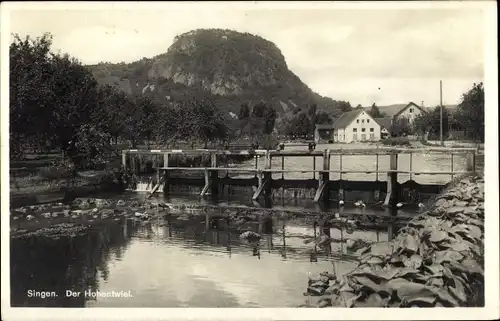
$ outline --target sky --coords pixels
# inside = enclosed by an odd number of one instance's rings
[[[429,106],[437,105],[440,99],[439,80],[443,80],[443,101],[444,105],[458,103],[463,93],[484,78],[484,14],[479,8],[423,7],[416,9],[388,9],[380,5],[360,10],[346,7],[316,7],[312,5],[299,7],[253,5],[225,6],[186,4],[170,5],[164,2],[161,6],[143,6],[139,9],[120,8],[120,4],[88,10],[84,5],[72,10],[68,5],[65,10],[48,7],[34,9],[12,10],[10,16],[10,33],[35,36],[49,31],[54,37],[53,48],[71,54],[85,64],[94,64],[102,61],[113,62],[129,62],[167,52],[176,35],[198,28],[224,28],[255,34],[273,42],[280,48],[290,69],[317,93],[339,100],[347,100],[353,105],[387,105],[412,101]]]

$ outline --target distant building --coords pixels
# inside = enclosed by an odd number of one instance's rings
[[[393,117],[393,122],[396,121],[403,119],[406,119],[410,125],[413,125],[414,123],[415,118],[427,112],[425,108],[418,105],[412,102],[409,102],[408,104],[396,113]]]
[[[357,141],[377,141],[381,139],[381,126],[363,109],[356,109],[345,113],[344,113],[334,122],[333,127],[334,130],[333,137],[334,142],[345,142],[347,143]]]
[[[381,134],[381,138],[383,139],[390,136],[391,129],[392,123],[392,117],[382,117],[380,118],[374,118],[374,120],[380,125],[381,131],[380,129]]]
[[[314,140],[316,144],[323,143],[330,143],[334,142],[334,128],[332,124],[316,124],[314,134]]]

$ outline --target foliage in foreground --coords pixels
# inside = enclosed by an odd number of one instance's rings
[[[413,219],[393,241],[374,244],[359,250],[359,266],[341,279],[323,277],[308,287],[309,295],[322,295],[318,306],[367,307],[447,307],[484,306],[484,180],[477,177],[469,177],[464,179],[438,197],[433,209]]]
[[[410,146],[411,144],[408,138],[406,137],[390,137],[383,140],[382,139],[382,143],[383,145],[394,146]]]

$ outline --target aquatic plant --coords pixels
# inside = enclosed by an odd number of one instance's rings
[[[403,228],[395,239],[389,242],[381,242],[359,249],[359,266],[339,280],[330,281],[308,286],[308,295],[328,295],[318,302],[318,306],[367,307],[445,307],[478,306],[484,305],[482,292],[484,281],[484,179],[476,177],[467,177],[448,189],[437,198],[436,206],[430,211],[415,217],[407,226]]]

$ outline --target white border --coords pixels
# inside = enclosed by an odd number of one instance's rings
[[[2,252],[1,289],[2,320],[17,320],[46,319],[50,320],[87,319],[122,319],[171,319],[175,320],[192,319],[260,319],[317,320],[404,319],[418,320],[431,319],[439,320],[446,319],[464,320],[498,318],[500,314],[498,244],[499,240],[498,183],[498,98],[497,27],[496,1],[444,1],[434,2],[422,1],[420,2],[301,2],[197,2],[140,2],[104,2],[100,3],[92,2],[23,2],[1,4],[1,49],[0,53],[1,71],[1,107],[0,111],[1,131],[1,223]],[[486,235],[485,290],[486,304],[485,308],[461,308],[449,309],[435,308],[430,310],[414,309],[305,309],[301,308],[259,309],[212,309],[184,308],[170,309],[130,308],[77,308],[73,309],[19,308],[10,308],[9,246],[9,193],[8,164],[9,160],[8,137],[8,48],[10,39],[9,26],[9,11],[19,9],[49,10],[70,8],[73,10],[115,8],[137,9],[142,8],[162,8],[166,6],[177,7],[217,8],[276,9],[423,9],[480,8],[485,10],[485,67],[486,123],[485,163],[486,179]]]

